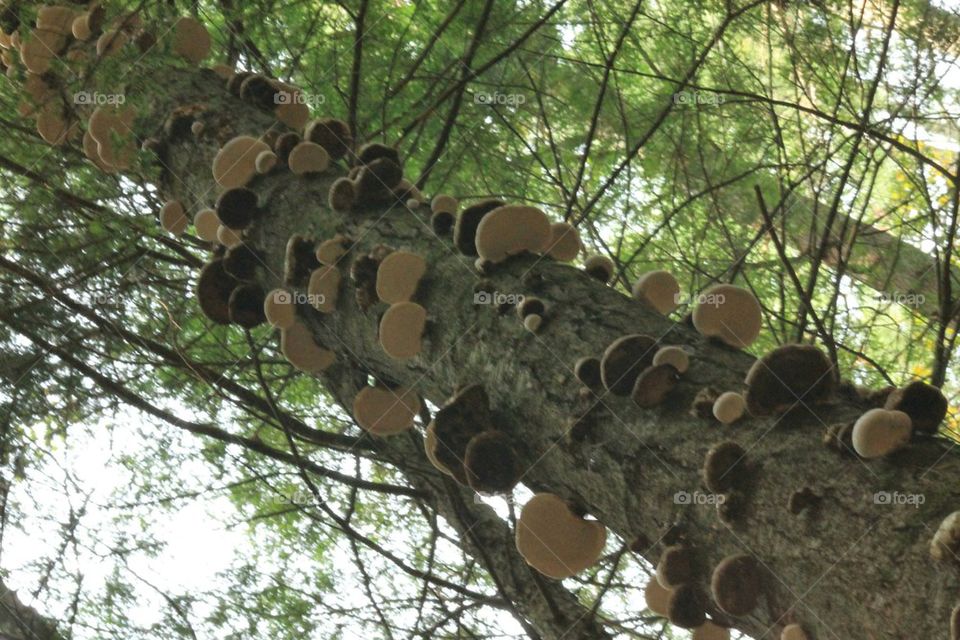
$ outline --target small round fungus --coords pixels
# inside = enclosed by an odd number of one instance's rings
[[[577,378],[583,385],[592,390],[598,390],[603,386],[600,360],[594,357],[584,357],[577,360],[574,366],[574,373]]]
[[[676,279],[670,272],[662,270],[656,270],[642,274],[632,287],[632,294],[634,298],[646,302],[660,313],[666,315],[675,309],[678,305],[680,288]]]
[[[576,228],[570,224],[565,222],[558,222],[552,224],[550,228],[550,237],[546,249],[546,254],[561,262],[570,262],[576,258],[582,246],[579,234]]]
[[[274,289],[268,293],[264,300],[264,312],[266,320],[275,328],[284,329],[290,328],[296,320],[296,307],[293,301],[293,297],[291,293],[283,289]]]
[[[472,256],[478,256],[475,242],[477,229],[482,219],[490,212],[504,205],[503,201],[496,199],[487,199],[466,207],[457,218],[454,228],[454,243],[459,251],[465,255]]]
[[[172,28],[172,38],[171,45],[174,52],[192,64],[199,64],[209,53],[211,46],[211,38],[205,26],[194,18],[185,16],[177,19]]]
[[[853,427],[852,436],[852,445],[857,454],[863,458],[870,459],[882,457],[894,452],[906,445],[912,435],[912,426],[910,418],[905,412],[875,408],[868,411],[858,418]]]
[[[459,201],[455,198],[449,195],[443,194],[438,194],[431,200],[431,209],[432,213],[446,213],[451,215],[455,215],[459,207]]]
[[[256,172],[260,174],[267,174],[275,168],[278,162],[278,157],[272,150],[264,150],[257,155],[255,163]]]
[[[519,460],[509,437],[500,430],[487,430],[472,437],[467,446],[464,459],[464,468],[468,485],[477,492],[488,494],[509,493],[519,481],[522,473]]]
[[[590,567],[598,560],[606,542],[606,529],[602,523],[583,519],[572,511],[567,503],[557,495],[546,493],[535,494],[524,506],[516,527],[516,547],[528,564],[541,573],[552,578],[560,579],[572,576]]]
[[[234,247],[242,242],[243,240],[241,233],[226,226],[221,224],[218,228],[217,233],[217,238],[218,242],[228,248]]]
[[[682,347],[676,346],[664,346],[657,350],[653,358],[652,365],[668,364],[672,365],[678,373],[683,374],[689,369],[689,355]]]
[[[336,359],[335,353],[324,348],[317,344],[309,328],[303,322],[295,321],[287,328],[281,330],[281,351],[291,365],[300,370],[309,373],[317,373],[329,367]]]
[[[641,408],[650,408],[660,405],[679,380],[679,375],[676,369],[670,364],[662,364],[658,365],[652,365],[643,370],[637,378],[632,391],[631,396],[634,403]]]
[[[197,236],[202,240],[209,242],[215,242],[217,239],[217,231],[221,223],[217,215],[215,210],[207,208],[199,211],[195,216],[193,221]]]
[[[586,273],[591,277],[604,283],[608,283],[613,276],[615,269],[614,262],[606,256],[595,254],[590,256],[585,260],[583,268]]]
[[[793,623],[784,627],[781,633],[780,640],[809,640],[809,637],[804,630],[799,624]]]
[[[742,395],[736,392],[729,391],[722,394],[714,402],[712,411],[715,418],[723,424],[731,424],[742,417],[746,408],[746,401]]]
[[[327,118],[312,121],[305,127],[304,138],[321,146],[325,149],[332,160],[340,160],[353,145],[353,137],[347,124],[340,120]]]
[[[644,596],[646,603],[648,609],[655,614],[664,617],[668,617],[668,603],[672,590],[663,587],[657,579],[654,577],[648,581],[644,591]]]
[[[322,242],[317,248],[316,253],[316,259],[321,264],[329,266],[335,266],[346,253],[345,238],[339,235],[335,237]]]
[[[539,208],[523,205],[506,205],[495,209],[484,216],[477,227],[476,236],[476,246],[479,257],[496,264],[511,256],[526,252],[535,253],[542,252],[550,238],[550,224],[545,214]]]
[[[960,563],[960,511],[955,511],[947,516],[940,524],[931,541],[930,548],[930,555],[936,561],[941,562]]]
[[[526,330],[532,333],[537,333],[540,329],[543,323],[543,317],[535,314],[524,316],[523,321],[523,325]]]
[[[266,321],[264,309],[265,294],[259,285],[248,283],[237,286],[231,293],[228,303],[228,309],[231,322],[248,329],[259,325]]]
[[[412,427],[421,407],[420,398],[414,390],[406,387],[389,388],[378,386],[366,386],[356,395],[353,404],[353,415],[358,424],[365,430],[375,435],[382,436],[398,434],[408,430]]]
[[[601,361],[601,374],[603,383],[607,390],[616,395],[627,396],[632,393],[637,379],[644,370],[651,365],[657,342],[649,336],[638,334],[631,334],[620,338],[611,343],[605,351]]]
[[[251,136],[241,135],[230,140],[219,150],[214,159],[212,167],[213,177],[220,186],[226,189],[236,188],[245,186],[256,174],[256,159],[259,154],[271,149],[266,143]]]
[[[231,188],[221,194],[216,202],[215,207],[218,218],[223,225],[235,230],[243,230],[250,226],[261,214],[256,193],[249,189],[240,187],[238,188]]]
[[[292,132],[288,132],[278,136],[272,145],[274,151],[280,160],[286,163],[290,154],[293,150],[302,140],[299,134]]]
[[[746,289],[731,284],[719,284],[710,287],[698,296],[699,301],[693,312],[692,318],[694,326],[701,335],[716,338],[735,348],[745,348],[754,342],[759,335],[762,324],[762,310],[754,294]]]
[[[390,357],[397,359],[407,359],[415,356],[421,351],[421,341],[426,322],[426,310],[421,306],[412,302],[400,302],[390,306],[381,318],[379,329],[379,338],[381,346]]]
[[[948,405],[946,398],[938,388],[920,381],[914,381],[903,388],[894,390],[887,398],[884,405],[885,409],[902,411],[910,417],[913,425],[914,431],[929,434],[935,433],[947,413]]]
[[[200,272],[196,287],[196,295],[202,312],[211,320],[216,323],[225,325],[230,323],[229,310],[228,306],[230,295],[239,283],[236,279],[229,275],[224,268],[222,259],[214,259],[203,267]]]
[[[705,612],[707,601],[706,597],[698,585],[684,584],[673,590],[667,604],[668,610],[668,618],[673,625],[683,628],[692,629],[703,625],[706,620]]]
[[[299,143],[290,153],[287,162],[292,172],[297,175],[303,175],[319,173],[326,171],[329,166],[330,158],[326,150],[321,146],[315,143],[307,141]]]
[[[320,312],[327,314],[333,313],[336,309],[341,276],[339,269],[334,266],[321,266],[312,271],[309,281],[308,289],[311,305]]]
[[[684,545],[673,545],[665,548],[662,552],[656,568],[656,579],[659,584],[666,589],[674,589],[681,585],[693,582],[698,578],[697,571],[697,560],[692,549]]]
[[[708,620],[702,625],[694,629],[690,640],[729,640],[730,636],[729,629],[718,625]]]
[[[403,251],[393,251],[381,263],[377,271],[376,290],[380,300],[389,304],[408,301],[414,296],[420,281],[426,271],[426,262],[421,256]]]
[[[166,202],[160,212],[159,217],[160,223],[164,230],[176,236],[180,236],[185,230],[189,223],[189,219],[181,202],[176,200]]]
[[[709,490],[718,493],[726,493],[732,489],[741,487],[745,481],[748,474],[746,459],[746,452],[738,443],[727,441],[712,446],[708,451],[705,457],[703,471],[704,482]]]
[[[196,119],[191,125],[191,133],[195,136],[199,137],[204,132],[205,126],[203,122]]]
[[[345,177],[341,177],[334,181],[330,188],[328,195],[328,206],[332,209],[338,211],[349,211],[352,207],[356,197],[356,190],[353,181]]]
[[[727,557],[718,564],[714,570],[711,580],[711,589],[714,599],[719,607],[725,612],[733,616],[744,616],[750,613],[757,605],[763,589],[762,573],[758,562],[750,555],[741,554]]]
[[[829,400],[834,394],[837,384],[837,376],[829,359],[820,349],[812,345],[789,344],[778,347],[755,362],[744,379],[749,388],[745,395],[748,410],[755,416],[761,416],[782,413],[796,406],[820,404]]]

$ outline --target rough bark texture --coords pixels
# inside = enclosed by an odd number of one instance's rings
[[[342,232],[356,241],[350,260],[381,243],[425,256],[430,267],[418,299],[430,316],[423,353],[405,364],[388,358],[376,343],[380,304],[363,313],[355,304],[352,284],[344,282],[335,314],[328,316],[306,311],[318,341],[337,352],[339,367],[370,373],[382,380],[414,386],[430,403],[441,404],[458,384],[481,383],[490,396],[499,426],[523,441],[524,483],[536,491],[550,491],[576,502],[626,542],[637,540],[645,558],[655,563],[663,542],[682,536],[703,555],[705,585],[711,569],[727,554],[752,553],[769,569],[764,602],[747,618],[717,617],[755,637],[776,637],[785,623],[799,620],[818,638],[948,638],[949,613],[957,599],[957,567],[937,567],[928,557],[928,542],[942,518],[958,507],[953,483],[960,474],[960,461],[942,441],[926,440],[886,460],[865,463],[827,449],[820,442],[826,425],[853,420],[863,409],[847,399],[779,419],[747,419],[729,428],[687,414],[693,395],[707,384],[721,390],[740,389],[752,356],[705,341],[687,326],[674,323],[567,265],[532,257],[515,258],[486,276],[495,291],[540,296],[549,307],[539,336],[526,332],[514,314],[474,302],[474,286],[480,278],[469,259],[431,232],[425,207],[412,212],[401,206],[358,214],[337,214],[326,207],[328,185],[343,171],[339,169],[307,180],[283,171],[252,183],[270,213],[251,235],[266,254],[265,288],[279,285],[285,244],[291,233],[312,234],[320,241]],[[602,634],[582,617],[586,611],[569,593],[525,567],[513,549],[506,526],[435,472],[423,456],[419,439],[411,434],[384,439],[379,445],[389,458],[402,462],[412,484],[431,491],[437,509],[461,532],[471,530],[463,545],[498,576],[503,593],[544,637],[598,637]],[[577,357],[600,354],[611,341],[627,333],[647,333],[665,344],[687,344],[695,350],[691,367],[664,406],[641,411],[626,398],[603,396],[603,411],[587,443],[573,444],[566,437],[572,420],[585,412],[571,368]],[[153,132],[174,105],[204,103],[221,126],[206,126],[219,140],[186,138],[171,145],[164,187],[165,196],[181,198],[194,211],[213,202],[215,191],[209,166],[218,145],[238,133],[262,134],[273,119],[228,95],[211,72],[172,72],[156,80],[171,93],[158,98],[140,126]],[[728,527],[710,505],[676,504],[674,493],[703,491],[700,473],[704,455],[711,444],[729,439],[742,443],[755,467],[746,513]],[[817,510],[793,517],[785,508],[791,494],[804,486],[824,497]],[[926,496],[920,507],[874,504],[878,490]],[[333,384],[336,398],[349,403],[351,376],[339,375]],[[409,464],[414,451],[423,464]]]
[[[58,631],[54,624],[40,615],[36,610],[22,603],[16,593],[8,589],[4,583],[0,580],[0,638],[12,640],[62,640],[63,636]]]

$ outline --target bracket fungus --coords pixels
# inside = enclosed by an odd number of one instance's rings
[[[540,298],[524,296],[516,306],[517,315],[523,323],[525,328],[534,333],[538,330],[542,322],[546,309],[546,305]]]
[[[668,613],[668,608],[667,606],[672,590],[663,587],[655,577],[650,577],[644,590],[644,598],[648,609],[652,612],[663,617],[667,617]]]
[[[884,405],[884,409],[902,411],[910,417],[915,432],[930,434],[936,433],[939,425],[946,416],[948,408],[948,403],[942,392],[938,388],[920,381],[913,381],[905,387],[892,391],[887,397]]]
[[[690,547],[680,544],[667,546],[661,554],[656,569],[656,581],[666,589],[674,589],[684,584],[695,582],[698,578],[697,561],[694,551]]]
[[[239,187],[226,190],[218,197],[215,207],[218,218],[223,225],[235,230],[242,230],[247,228],[262,214],[256,193],[247,188]]]
[[[331,186],[328,193],[328,206],[332,209],[338,211],[350,211],[356,198],[356,188],[352,180],[345,177],[341,177],[334,181]]]
[[[217,238],[218,242],[228,248],[235,246],[243,242],[243,238],[240,232],[221,224],[218,228],[217,233]]]
[[[695,628],[692,633],[691,640],[729,640],[730,636],[729,629],[718,625],[710,621],[708,621],[703,624]]]
[[[301,235],[292,235],[288,241],[285,252],[284,283],[293,286],[302,286],[306,285],[314,270],[321,266],[316,256],[316,249],[314,240]]]
[[[936,561],[941,562],[960,563],[960,527],[960,511],[955,511],[947,516],[940,524],[931,541],[930,548],[930,555]]]
[[[254,73],[244,78],[240,85],[239,96],[242,100],[246,101],[263,110],[272,111],[277,104],[278,88],[269,78],[263,75]]]
[[[165,203],[160,212],[159,217],[160,224],[164,230],[176,236],[180,236],[185,230],[189,224],[189,220],[187,216],[182,203],[176,199]]]
[[[312,306],[322,313],[329,314],[335,312],[341,278],[341,273],[337,267],[324,265],[312,271],[308,285],[308,292]]]
[[[781,413],[795,406],[818,404],[828,401],[834,394],[837,384],[835,372],[830,361],[820,349],[812,345],[789,344],[778,347],[755,362],[747,374],[745,381],[748,386],[746,394],[747,409],[755,416],[760,416]]]
[[[689,355],[682,347],[676,346],[665,346],[658,349],[653,358],[652,363],[654,365],[667,364],[671,365],[681,374],[685,373],[689,367]]]
[[[293,148],[288,157],[287,163],[291,171],[296,175],[305,175],[321,173],[328,169],[330,161],[329,155],[323,147],[313,142],[305,141],[298,144]]]
[[[382,316],[379,327],[379,339],[381,346],[390,357],[401,360],[412,358],[420,352],[422,337],[426,323],[426,310],[418,304],[411,302],[400,302],[390,306]]]
[[[714,417],[723,424],[728,425],[734,423],[742,417],[746,409],[746,401],[742,395],[736,392],[728,391],[720,395],[713,404],[712,411]]]
[[[781,633],[780,640],[809,640],[809,637],[804,630],[799,624],[793,623],[784,627]]]
[[[636,405],[642,408],[651,408],[659,405],[674,388],[679,380],[679,372],[670,364],[650,365],[644,369],[637,378],[631,393],[631,398]]]
[[[257,269],[264,265],[261,252],[247,242],[241,242],[227,249],[223,257],[224,267],[228,273],[239,280],[244,281],[251,281],[255,279]]]
[[[701,335],[716,338],[730,346],[743,349],[753,343],[759,335],[762,324],[762,310],[759,303],[753,293],[746,289],[731,284],[720,284],[709,287],[698,296],[699,301],[693,312],[692,319],[694,326]]]
[[[265,294],[259,285],[247,283],[238,286],[232,291],[228,301],[228,311],[231,322],[245,328],[252,328],[266,322],[264,308]]]
[[[578,380],[587,388],[593,390],[600,390],[603,386],[600,360],[594,357],[584,357],[577,360],[574,366],[574,373]]]
[[[294,303],[292,294],[288,291],[281,289],[274,289],[268,293],[264,300],[264,314],[267,322],[276,328],[283,329],[287,329],[291,327],[296,320],[296,307]]]
[[[700,389],[695,396],[690,408],[690,415],[704,419],[713,417],[713,407],[720,394],[715,388],[707,386]]]
[[[680,290],[679,284],[674,276],[670,272],[663,270],[654,270],[641,275],[631,289],[632,296],[636,299],[646,302],[660,313],[666,315],[675,309],[678,305]]]
[[[474,436],[494,428],[492,423],[488,397],[482,386],[473,384],[459,389],[435,414],[427,429],[428,437],[432,436],[435,445],[427,450],[432,452],[436,466],[450,475],[462,484],[467,485],[468,481],[464,464],[467,448]]]
[[[175,53],[192,64],[199,64],[209,53],[211,46],[211,39],[209,33],[204,25],[192,17],[183,16],[177,19],[172,27],[171,47]]]
[[[709,490],[718,493],[725,493],[735,488],[740,488],[746,479],[748,472],[746,460],[746,452],[738,443],[727,441],[712,446],[708,451],[705,457],[703,471],[704,482]]]
[[[218,324],[229,324],[231,320],[228,306],[230,295],[239,282],[228,273],[224,268],[222,259],[218,258],[208,263],[201,269],[196,287],[196,293],[201,310],[209,319]]]
[[[706,620],[705,612],[707,603],[707,599],[699,585],[689,584],[684,584],[673,590],[667,603],[668,611],[668,618],[673,625],[688,629],[692,629],[703,625]]]
[[[388,304],[409,301],[414,296],[421,279],[426,271],[426,262],[421,256],[404,251],[395,251],[384,257],[377,270],[376,289],[379,299]]]
[[[316,250],[316,259],[320,264],[334,267],[347,252],[346,239],[342,236],[338,235],[333,238],[324,241],[320,243]]]
[[[909,415],[901,411],[881,409],[877,408],[868,411],[861,415],[853,425],[852,436],[852,445],[857,454],[863,458],[870,459],[882,457],[894,452],[906,445],[912,434],[912,425]]]
[[[436,235],[440,236],[448,234],[455,226],[457,217],[450,213],[443,211],[432,213],[430,221],[431,227]],[[407,207],[411,209],[417,208],[420,203],[415,198],[407,201]]]
[[[602,523],[585,519],[574,513],[563,499],[553,494],[541,493],[535,495],[524,505],[516,526],[516,547],[528,564],[541,573],[552,578],[560,579],[572,576],[590,567],[598,560],[606,542],[606,529]]]
[[[591,277],[604,283],[608,283],[613,276],[615,270],[615,266],[612,260],[606,256],[595,254],[590,256],[585,260],[583,268],[586,273]]]
[[[545,250],[546,254],[555,259],[562,262],[569,262],[575,259],[579,253],[582,246],[579,233],[574,226],[566,222],[557,222],[550,225],[550,237]]]
[[[502,201],[497,199],[487,199],[473,204],[463,210],[457,218],[454,227],[454,243],[458,250],[465,255],[472,256],[477,256],[478,254],[475,242],[477,229],[483,218],[490,212],[506,204]]]
[[[470,439],[465,450],[463,466],[468,485],[477,492],[488,494],[508,493],[519,483],[522,472],[519,459],[509,437],[501,431],[492,429],[481,432]]]
[[[209,242],[215,242],[217,239],[217,230],[221,223],[214,209],[206,208],[199,211],[194,217],[193,223],[196,231],[196,235],[202,240]]]
[[[725,612],[733,616],[744,616],[750,613],[757,605],[763,589],[762,571],[758,562],[750,555],[741,554],[727,557],[718,564],[714,570],[711,580],[711,589],[714,599],[719,607]]]
[[[339,160],[353,147],[353,137],[348,125],[341,120],[328,118],[311,121],[304,129],[304,138],[321,146],[325,149],[332,160]]]
[[[431,212],[435,214],[440,213],[450,214],[452,216],[457,213],[459,206],[459,201],[455,198],[449,195],[443,194],[437,194],[431,201]]]
[[[135,113],[132,109],[122,108],[111,105],[102,105],[93,110],[88,121],[88,130],[90,134],[97,143],[97,152],[103,163],[113,169],[129,169],[136,152],[136,145],[133,129]]]
[[[309,328],[299,320],[295,320],[288,328],[281,330],[281,352],[291,365],[300,370],[309,373],[318,373],[329,367],[336,359],[335,353],[317,344]]]
[[[255,168],[257,173],[263,175],[270,173],[277,165],[279,160],[277,155],[273,151],[265,150],[258,154],[255,160]]]
[[[388,158],[377,158],[370,163],[360,167],[354,182],[355,196],[353,203],[353,208],[366,208],[391,204],[403,201],[394,194],[393,189],[398,185],[402,178],[402,168],[394,162]]]
[[[213,177],[220,186],[226,189],[231,189],[245,186],[257,173],[256,162],[258,155],[264,151],[269,151],[270,147],[263,141],[251,136],[241,135],[230,140],[218,151],[213,161],[212,168]]]
[[[641,373],[651,365],[657,342],[649,336],[638,334],[631,334],[617,339],[607,347],[601,360],[601,375],[603,383],[607,390],[616,395],[627,396],[632,393],[636,382]]]
[[[384,386],[366,386],[356,395],[353,404],[353,415],[358,424],[365,430],[375,435],[382,436],[398,434],[410,429],[421,408],[421,402],[417,393],[412,389],[405,387],[388,388]]]
[[[376,303],[378,299],[376,288],[376,282],[380,261],[376,256],[368,254],[357,257],[351,265],[350,276],[355,286],[355,298],[359,308],[364,312]]]

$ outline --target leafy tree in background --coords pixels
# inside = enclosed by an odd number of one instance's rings
[[[730,616],[706,600],[708,617],[750,638],[777,637],[787,624],[801,624],[811,638],[946,638],[958,598],[956,565],[930,559],[930,538],[956,508],[957,292],[959,15],[933,2],[507,2],[253,2],[109,3],[103,24],[130,34],[114,54],[97,56],[98,35],[58,48],[43,79],[53,90],[40,104],[27,98],[32,74],[6,40],[2,124],[0,375],[4,579],[34,608],[3,603],[0,630],[32,637],[118,638],[687,637],[645,605],[644,587],[664,547],[681,543],[694,550],[701,566],[694,583],[706,594],[711,569],[727,556],[748,553],[763,566],[762,603],[747,616]],[[214,64],[292,83],[314,115],[347,121],[357,146],[376,141],[399,149],[406,177],[426,195],[451,194],[465,206],[489,197],[536,206],[579,229],[587,254],[606,256],[616,265],[609,286],[555,260],[520,255],[483,273],[431,224],[430,207],[392,202],[351,212],[332,211],[327,192],[349,163],[304,178],[282,168],[249,183],[266,211],[246,235],[259,252],[256,279],[266,290],[282,285],[289,237],[349,238],[335,313],[299,309],[314,339],[337,355],[322,375],[305,375],[286,362],[275,329],[216,324],[200,311],[194,291],[201,268],[218,250],[189,230],[173,237],[157,221],[165,202],[181,201],[191,217],[218,198],[211,165],[220,147],[237,135],[269,136],[291,130],[275,113],[232,94]],[[482,498],[435,468],[424,453],[424,427],[459,386],[484,388],[498,428],[510,434],[523,472],[512,499]],[[785,343],[817,343],[846,384],[831,402],[723,426],[688,411],[700,389],[739,390],[754,359]],[[915,379],[941,387],[950,407],[939,433],[878,461],[823,446],[823,432],[852,421],[873,405],[851,388],[901,387]],[[614,394],[582,394],[573,363],[634,332],[690,349],[692,365],[663,404],[650,410]],[[352,265],[381,246],[420,254],[429,267],[416,299],[430,314],[422,352],[408,361],[388,357],[377,340],[384,304],[358,306]],[[556,494],[607,527],[606,551],[592,567],[560,582],[530,569],[513,544],[519,509],[540,491]],[[763,331],[746,353],[701,338],[686,321],[687,303],[664,317],[628,295],[633,281],[654,268],[671,271],[685,301],[719,281],[752,290],[763,308]],[[237,558],[212,587],[157,585],[143,572],[144,559],[163,561],[165,550],[155,533],[193,505],[224,495],[231,503],[194,524],[244,530],[254,555]],[[413,429],[390,437],[371,436],[352,420],[355,395],[372,382],[413,388],[426,401]],[[85,156],[80,138],[95,107],[121,99],[137,116],[113,141],[148,142],[124,171],[102,171]],[[745,448],[751,488],[736,514],[676,495],[707,495],[700,472],[709,447],[731,439]],[[548,305],[540,331],[527,332],[513,311],[477,303],[476,292],[539,296]],[[199,66],[176,54],[176,19],[195,16],[213,37],[211,51]],[[33,31],[40,5],[8,1],[2,13],[4,34]],[[38,134],[37,117],[52,109],[77,129],[51,146]],[[78,470],[100,465],[121,481],[108,497],[85,485]],[[50,553],[13,567],[11,544],[42,539]],[[806,487],[820,499],[815,507],[791,514],[790,497]]]

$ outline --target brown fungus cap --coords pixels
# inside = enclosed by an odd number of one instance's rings
[[[454,228],[454,243],[459,251],[465,255],[472,256],[478,256],[475,241],[477,228],[485,215],[505,204],[502,200],[494,199],[487,199],[473,204],[463,210],[457,218]]]
[[[159,216],[159,220],[164,230],[176,236],[180,236],[186,229],[189,223],[189,219],[187,216],[182,203],[178,200],[173,200],[165,203],[160,212]]]
[[[232,291],[228,301],[228,311],[231,322],[245,328],[252,328],[265,322],[264,306],[265,296],[264,292],[259,285],[246,283],[238,286]]]
[[[262,174],[262,175],[270,173],[278,164],[278,156],[273,151],[265,150],[258,154],[255,161],[255,168],[258,174]]]
[[[660,405],[666,397],[674,388],[679,380],[679,372],[670,364],[661,364],[650,366],[643,370],[637,378],[632,391],[631,396],[635,404],[642,408],[650,408]]]
[[[406,387],[399,387],[391,389],[380,386],[366,386],[356,395],[353,404],[353,415],[358,424],[365,430],[375,435],[384,436],[397,434],[408,430],[412,427],[421,407],[420,398],[414,390]]]
[[[678,305],[680,288],[676,279],[670,272],[662,270],[657,270],[643,273],[631,288],[633,297],[649,304],[660,313],[666,315],[675,309]]]
[[[306,285],[313,271],[321,266],[316,257],[315,240],[301,235],[292,235],[288,241],[285,254],[284,283],[293,286],[301,286]]]
[[[227,249],[223,257],[225,270],[231,275],[241,281],[251,281],[255,279],[257,270],[264,265],[262,253],[251,244],[247,242],[242,242]]]
[[[335,211],[349,211],[353,206],[356,196],[356,188],[354,183],[350,178],[342,177],[334,181],[329,189],[328,198],[328,206]]]
[[[711,581],[711,589],[714,599],[719,607],[725,612],[733,616],[745,616],[754,610],[758,603],[763,589],[762,571],[760,565],[752,556],[743,554],[728,557],[721,561],[714,570]]]
[[[631,334],[620,338],[611,343],[605,351],[601,361],[601,374],[603,383],[607,390],[616,395],[627,396],[632,393],[637,379],[644,370],[651,365],[656,348],[656,341],[649,336],[638,334]]]
[[[729,640],[730,636],[729,629],[718,625],[710,621],[708,621],[693,630],[691,640]]]
[[[335,312],[341,278],[340,270],[334,266],[322,266],[312,271],[309,281],[308,290],[311,305],[322,313],[329,314]]]
[[[175,53],[192,64],[197,65],[208,55],[211,47],[211,39],[209,33],[204,25],[192,17],[183,16],[177,19],[172,28],[171,47]]]
[[[278,92],[278,88],[270,79],[263,75],[259,74],[252,74],[244,78],[240,86],[240,98],[254,105],[262,110],[271,111],[275,108]]]
[[[932,559],[939,562],[945,562],[953,564],[960,564],[960,511],[955,511],[944,518],[934,535],[930,544],[930,554]]]
[[[520,302],[516,306],[517,314],[520,319],[524,319],[528,316],[535,315],[543,316],[546,310],[546,306],[542,299],[532,296],[524,296]]]
[[[759,335],[762,325],[762,310],[754,294],[746,289],[731,284],[719,284],[710,287],[700,294],[698,304],[693,312],[692,319],[694,326],[701,335],[717,338],[728,345],[737,348],[745,348],[754,342]]]
[[[705,457],[703,471],[704,483],[711,492],[724,493],[736,488],[742,487],[748,475],[746,452],[740,445],[734,442],[728,441],[713,445],[708,451]]]
[[[357,153],[357,163],[368,165],[379,159],[388,159],[397,165],[402,167],[401,159],[397,149],[381,143],[373,143],[364,144]]]
[[[809,640],[809,637],[804,630],[799,624],[794,623],[785,626],[781,633],[780,640]]]
[[[829,359],[820,349],[812,345],[791,344],[778,347],[755,362],[749,371],[745,380],[748,387],[746,394],[747,408],[752,415],[759,416],[781,413],[796,406],[810,406],[828,401],[834,394],[837,384],[836,374]]]
[[[714,417],[720,422],[724,424],[731,424],[742,417],[746,409],[746,401],[740,393],[729,391],[720,395],[713,404],[712,412]]]
[[[226,190],[219,197],[215,205],[218,218],[223,225],[235,230],[247,229],[261,214],[256,193],[249,189],[240,187]]]
[[[606,529],[602,523],[583,519],[572,511],[566,502],[558,496],[548,493],[539,493],[529,500],[523,508],[516,526],[516,547],[528,564],[541,573],[552,578],[560,579],[572,576],[592,566],[599,559],[606,541]]]
[[[684,584],[695,582],[699,576],[697,561],[695,554],[691,548],[684,545],[673,545],[665,548],[661,554],[656,569],[656,581],[666,589],[674,589]]]
[[[698,585],[686,584],[678,587],[672,592],[667,604],[668,618],[673,625],[683,628],[691,629],[701,626],[706,620],[705,610],[707,603],[707,599],[702,589]]]
[[[299,134],[295,132],[287,132],[278,136],[272,145],[273,150],[281,161],[286,163],[290,154],[296,146],[300,144],[302,140]]]
[[[577,360],[574,366],[574,373],[577,378],[583,385],[592,390],[597,390],[601,389],[603,385],[601,371],[601,365],[600,360],[594,357],[584,357]]]
[[[652,363],[655,365],[664,364],[670,364],[681,374],[685,373],[689,367],[689,354],[681,347],[668,345],[658,349],[654,355]]]
[[[381,319],[379,327],[379,338],[381,346],[390,357],[401,360],[409,359],[417,355],[421,349],[421,342],[426,323],[426,310],[418,304],[411,302],[400,302],[390,306]]]
[[[912,426],[910,418],[905,412],[875,408],[867,411],[854,423],[852,434],[852,445],[857,454],[862,458],[871,459],[886,456],[904,447],[909,441],[912,434]]]
[[[454,227],[456,222],[456,218],[453,214],[443,211],[439,211],[431,214],[431,227],[436,235],[441,236],[449,234]],[[412,200],[407,203],[408,208],[415,208],[419,201]],[[410,206],[412,202],[415,206]]]
[[[509,437],[499,430],[488,430],[475,435],[468,443],[464,458],[464,468],[468,485],[477,492],[488,494],[509,493],[519,481],[522,471],[518,457]]]
[[[228,248],[240,244],[243,240],[242,232],[231,229],[226,226],[221,224],[218,228],[217,233],[217,239],[219,243]]]
[[[644,598],[648,609],[655,614],[664,617],[668,617],[668,602],[673,590],[663,587],[656,578],[651,578],[648,582],[644,590]]]
[[[437,194],[431,201],[431,212],[435,214],[440,213],[445,213],[453,216],[457,213],[459,206],[459,201],[455,198],[446,194]]]
[[[281,329],[286,329],[293,325],[296,320],[296,306],[293,301],[293,297],[291,293],[283,289],[274,289],[268,293],[264,300],[264,314],[266,319],[273,327]]]
[[[905,387],[891,392],[885,401],[884,409],[901,411],[910,416],[915,433],[935,434],[940,424],[947,414],[948,406],[946,398],[938,388],[920,381],[913,381]]]
[[[346,239],[342,236],[338,235],[333,238],[324,241],[320,243],[316,250],[316,259],[321,264],[334,267],[347,252]]]
[[[715,388],[707,386],[700,389],[695,396],[690,409],[690,415],[700,418],[709,418],[713,417],[712,410],[716,400],[720,394]]]
[[[297,320],[287,328],[281,330],[281,351],[286,359],[296,368],[307,373],[317,373],[323,371],[335,362],[336,357],[334,352],[328,350],[317,344],[310,329],[302,322]]]
[[[446,475],[453,477],[453,472],[439,461],[436,454],[438,443],[434,428],[434,424],[432,421],[425,430],[424,443],[424,447],[425,453],[428,459],[435,468]]]
[[[576,258],[582,246],[579,234],[576,228],[567,222],[557,222],[550,225],[550,237],[545,250],[547,255],[559,261],[566,262],[570,262]]]
[[[209,319],[218,324],[227,324],[231,322],[228,306],[230,295],[239,283],[236,279],[229,275],[224,268],[222,259],[217,258],[208,263],[202,268],[197,282],[196,293],[201,310]]]
[[[304,133],[304,138],[321,146],[326,150],[332,160],[340,160],[353,145],[353,137],[347,124],[341,120],[330,118],[325,118],[312,121],[307,124]]]
[[[193,222],[197,237],[207,242],[215,242],[217,239],[217,230],[221,223],[217,215],[215,210],[207,208],[199,211],[194,217]]]
[[[376,289],[379,299],[388,304],[409,301],[414,296],[421,279],[426,271],[426,262],[421,256],[404,251],[394,251],[385,257],[377,269]]]
[[[213,177],[220,186],[226,189],[236,188],[245,186],[256,174],[256,160],[259,154],[271,149],[266,143],[252,136],[242,135],[230,140],[219,150],[214,159],[212,166]]]
[[[306,141],[300,143],[293,148],[288,157],[287,163],[291,171],[296,175],[305,175],[322,173],[329,168],[330,158],[326,150],[321,146],[312,142]]]
[[[428,428],[428,434],[432,433],[436,443],[433,449],[433,454],[440,468],[446,471],[463,485],[468,484],[464,463],[469,442],[478,434],[493,429],[488,397],[482,386],[473,384],[462,388],[437,411]]]
[[[591,277],[604,283],[608,283],[613,276],[615,270],[615,266],[613,262],[609,257],[597,254],[589,256],[585,261],[583,268],[586,273]]]

